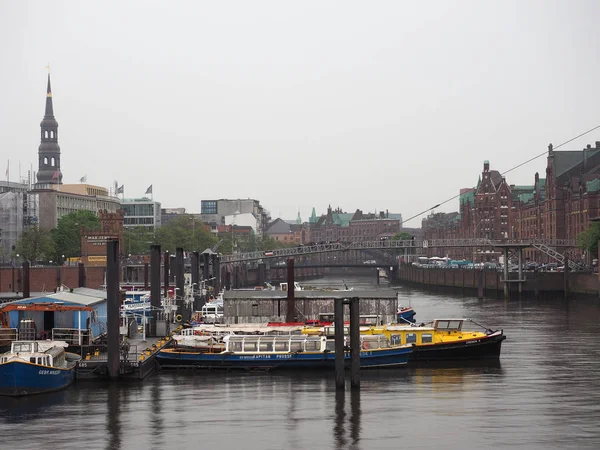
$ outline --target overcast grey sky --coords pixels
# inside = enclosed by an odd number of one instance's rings
[[[55,115],[60,125],[63,183],[75,183],[87,173],[89,183],[110,187],[114,179],[125,185],[126,197],[140,197],[151,183],[163,207],[185,207],[190,212],[200,212],[200,199],[251,197],[259,199],[274,217],[295,218],[298,207],[305,220],[314,206],[319,214],[331,203],[348,211],[385,209],[411,216],[475,184],[484,160],[490,160],[491,168],[503,171],[545,150],[548,143],[558,144],[600,123],[598,110],[600,1],[464,1],[292,2],[272,1],[204,2],[106,1],[92,2],[16,1],[0,0],[0,106],[0,153],[4,162],[11,160],[11,180],[15,180],[20,160],[23,172],[38,160],[39,126],[44,110],[47,62],[51,64]],[[544,174],[544,157],[506,176],[510,184],[531,184],[536,170]],[[564,149],[579,149],[600,139],[600,130],[570,144]],[[456,200],[438,210],[456,210]],[[406,226],[421,226],[417,219]]]

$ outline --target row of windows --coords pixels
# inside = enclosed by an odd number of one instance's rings
[[[45,130],[43,131],[42,132],[42,138],[49,139],[47,138],[53,139],[56,137],[57,139],[57,132],[56,132],[52,130],[48,131],[49,130]]]
[[[124,225],[153,225],[154,223],[154,218],[152,217],[124,217]]]
[[[123,210],[125,216],[154,216],[154,204],[150,203],[146,204],[130,204],[124,203],[121,207]]]

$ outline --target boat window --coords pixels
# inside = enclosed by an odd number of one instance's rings
[[[244,352],[249,352],[256,351],[257,349],[257,342],[255,341],[251,342],[244,342]]]
[[[379,343],[379,348],[389,348],[390,346],[389,340],[386,338],[380,338]]]
[[[30,357],[30,363],[31,363],[35,364],[36,362],[36,358],[34,357]]]
[[[331,340],[327,340],[326,343],[326,350],[331,351],[335,351],[335,341]]]
[[[305,343],[305,351],[319,351],[320,349],[320,341],[318,340],[307,340]]]
[[[407,344],[416,343],[416,334],[414,333],[406,333],[406,342]]]
[[[447,329],[449,326],[449,321],[437,321],[435,327],[438,329]]]
[[[421,336],[421,343],[425,344],[426,343],[433,343],[432,334],[426,333],[428,334],[424,333]]]
[[[364,340],[362,344],[362,348],[365,350],[376,349],[378,348],[378,341],[376,340]]]
[[[302,350],[302,347],[303,341],[296,342],[292,341],[291,343],[290,341],[290,352],[297,352]]]
[[[237,352],[241,352],[242,350],[242,342],[237,342],[233,341],[235,342],[230,342],[230,351]]]
[[[397,334],[395,334],[390,336],[391,340],[391,345],[401,345],[402,341],[401,339],[401,335]]]
[[[27,352],[31,352],[31,344],[27,343],[21,343],[17,344],[13,344],[13,351],[14,353]]]
[[[289,347],[289,341],[285,340],[286,341],[276,341],[275,344],[275,351],[280,352],[287,352]]]
[[[320,314],[319,315],[319,320],[323,322],[334,322],[334,314],[332,313],[322,313]]]
[[[259,350],[262,352],[269,352],[273,351],[273,342],[271,341],[267,341],[265,342],[261,341],[259,345]]]

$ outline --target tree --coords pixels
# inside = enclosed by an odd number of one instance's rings
[[[589,228],[585,231],[581,233],[577,237],[577,243],[580,248],[585,250],[591,254],[594,258],[598,258],[598,242],[600,239],[600,223],[593,222]]]
[[[152,243],[154,242],[154,236],[153,232],[142,226],[131,228],[125,228],[123,235],[123,246],[124,244],[123,252],[130,254],[143,254],[148,252]]]
[[[37,227],[33,227],[22,232],[16,244],[14,254],[17,255],[30,262],[43,261],[50,261],[55,253],[55,245],[50,232],[48,230],[40,229]]]
[[[410,240],[412,239],[412,235],[410,233],[404,232],[400,232],[398,233],[392,237],[392,240]]]
[[[59,219],[57,227],[51,231],[52,237],[54,241],[56,249],[57,261],[59,256],[67,258],[72,257],[79,257],[81,254],[81,238],[80,231],[82,227],[87,230],[96,230],[100,228],[100,223],[98,218],[93,212],[85,210],[81,210],[70,213],[64,216]]]
[[[217,240],[210,232],[206,230],[204,223],[196,219],[194,215],[183,214],[178,217],[170,221],[155,231],[155,241],[166,251],[175,252],[176,247],[181,247],[188,251],[197,251],[201,252],[211,247],[216,244]]]

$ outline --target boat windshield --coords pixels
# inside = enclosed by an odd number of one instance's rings
[[[12,352],[15,353],[30,353],[37,352],[37,343],[33,342],[14,342],[12,345]]]
[[[320,352],[325,339],[318,336],[298,335],[257,336],[230,335],[225,338],[227,345],[226,351],[238,353],[255,352],[261,353],[282,352]]]
[[[443,331],[460,331],[462,327],[463,321],[462,319],[449,319],[447,320],[436,320],[434,326],[435,329]]]

